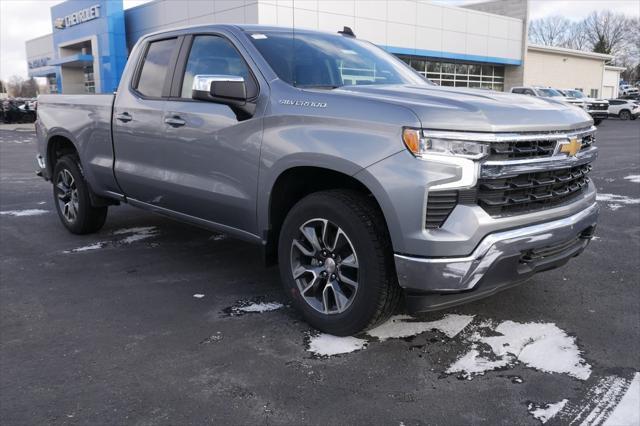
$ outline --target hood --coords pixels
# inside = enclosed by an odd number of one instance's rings
[[[401,105],[410,109],[419,117],[423,128],[433,129],[493,132],[567,130],[587,127],[592,124],[591,117],[584,111],[561,101],[524,95],[475,89],[454,88],[437,86],[397,85],[355,85],[342,87],[333,91]]]

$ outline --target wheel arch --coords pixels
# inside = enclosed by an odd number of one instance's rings
[[[333,189],[350,189],[370,196],[380,211],[388,230],[388,222],[381,204],[372,190],[359,179],[352,175],[330,168],[319,166],[299,165],[283,170],[275,179],[268,196],[265,248],[265,260],[268,266],[277,262],[277,250],[279,234],[283,223],[288,213],[295,204],[306,196],[316,192]]]

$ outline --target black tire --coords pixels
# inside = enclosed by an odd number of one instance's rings
[[[302,199],[290,210],[281,229],[278,248],[280,272],[285,291],[310,325],[321,331],[339,336],[351,335],[375,326],[387,319],[396,309],[401,297],[401,290],[398,285],[390,239],[382,213],[372,198],[358,192],[349,190],[333,190],[314,193]],[[314,308],[309,301],[309,292],[305,293],[307,297],[302,297],[301,288],[293,275],[294,255],[294,240],[302,237],[301,226],[318,220],[318,218],[328,221],[336,230],[335,236],[340,229],[346,237],[341,240],[342,246],[351,247],[357,263],[357,290],[352,292],[350,300],[343,312],[324,313]],[[347,259],[342,259],[344,263],[337,262],[331,264],[338,277],[337,282],[340,286],[344,286],[341,279],[351,267],[346,263]],[[318,291],[322,286],[326,290],[329,279],[318,280]],[[299,255],[313,262],[318,261],[315,256]],[[338,309],[338,297],[332,289],[336,309]],[[329,268],[326,264],[331,261],[328,253],[323,268]],[[337,260],[341,260],[339,253],[340,249],[336,249],[334,254],[338,253]],[[332,247],[338,247],[336,236]],[[319,303],[326,306],[324,297]],[[318,259],[323,257],[319,254]]]
[[[599,118],[598,119],[594,119],[594,124],[595,126],[599,126],[602,123],[603,119]]]
[[[65,227],[74,234],[83,234],[94,233],[101,229],[106,220],[108,207],[95,207],[91,205],[90,190],[82,173],[76,155],[65,155],[59,159],[55,166],[52,179],[54,202],[60,219]],[[66,185],[67,181],[72,183]]]
[[[619,118],[622,120],[629,120],[631,117],[630,111],[626,110],[623,110],[619,112]]]
[[[632,115],[630,118],[632,121],[637,119],[639,117],[636,115]]]

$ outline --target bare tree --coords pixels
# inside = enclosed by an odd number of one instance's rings
[[[602,12],[596,11],[589,15],[584,22],[585,28],[594,52],[609,54],[617,54],[622,46],[625,42],[626,33],[629,29],[629,21],[623,13],[614,13],[608,10]]]
[[[22,87],[24,80],[22,77],[14,75],[10,77],[7,86],[7,91],[9,96],[14,97],[19,97],[21,93]]]
[[[586,26],[584,21],[580,21],[578,22],[574,22],[570,24],[567,30],[566,38],[562,46],[567,48],[579,50],[591,50],[592,47],[590,39],[587,32]]]
[[[568,30],[571,24],[569,20],[560,16],[552,16],[552,17],[537,19],[530,22],[529,29],[529,39],[532,43],[550,46],[558,46],[562,45],[566,42],[568,34]]]
[[[35,98],[38,94],[38,85],[35,79],[32,76],[31,78],[23,82],[20,92],[20,97],[27,98]]]

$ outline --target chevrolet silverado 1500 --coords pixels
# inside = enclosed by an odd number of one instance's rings
[[[115,95],[41,95],[37,123],[39,174],[53,183],[53,194],[61,222],[74,234],[97,232],[104,224],[109,206],[126,203],[262,245],[268,265],[278,263],[284,288],[310,324],[326,332],[345,336],[378,324],[391,314],[403,296],[411,312],[441,309],[492,294],[527,279],[535,273],[559,266],[583,251],[594,232],[598,212],[594,185],[587,177],[597,153],[594,122],[585,111],[551,99],[479,90],[437,87],[395,57],[346,31],[336,34],[258,26],[206,25],[152,34],[141,38],[133,49]]]

